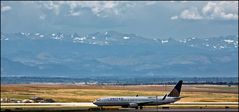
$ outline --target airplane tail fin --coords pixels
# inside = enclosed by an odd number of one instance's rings
[[[182,85],[183,81],[181,80],[180,80],[169,94],[168,96],[171,97],[179,97],[180,95]]]

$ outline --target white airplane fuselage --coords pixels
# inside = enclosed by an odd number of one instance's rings
[[[177,97],[165,97],[167,98],[163,99],[164,96],[133,96],[135,97],[130,96],[128,97],[109,97],[97,99],[97,100],[93,102],[95,105],[100,106],[127,106],[131,107],[142,106],[159,105],[172,103],[177,101],[181,98]]]
[[[164,96],[137,96],[139,95],[134,96],[130,96],[112,97],[108,97],[96,99],[93,103],[98,106],[120,106],[125,107],[134,108],[138,109],[139,106],[141,110],[143,107],[144,106],[156,105],[169,104],[177,101],[181,99],[180,94],[182,83],[184,81],[180,80],[175,86],[169,94]]]

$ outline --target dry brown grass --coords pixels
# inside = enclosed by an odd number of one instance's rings
[[[2,98],[6,97],[11,98],[24,99],[29,98],[33,96],[38,96],[46,98],[52,98],[59,102],[87,102],[92,101],[98,98],[108,96],[133,96],[137,94],[144,96],[149,96],[164,95],[169,92],[170,92],[173,86],[158,85],[144,85],[128,86],[94,85],[74,85],[54,84],[56,85],[50,84],[21,84],[19,85],[1,85],[1,96]],[[226,86],[199,85],[183,85],[181,96],[186,97],[180,100],[182,102],[238,102],[238,86],[234,86],[230,87]]]

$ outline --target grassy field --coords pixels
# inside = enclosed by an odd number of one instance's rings
[[[146,85],[124,86],[99,85],[77,85],[55,84],[19,84],[17,85],[1,85],[1,98],[9,98],[24,99],[28,99],[34,96],[37,96],[45,98],[51,98],[59,102],[89,102],[93,101],[98,98],[102,97],[111,96],[132,96],[136,95],[145,96],[149,96],[164,95],[170,92],[173,86],[165,85]],[[186,98],[181,99],[180,102],[238,102],[238,86],[233,86],[229,87],[227,86],[205,85],[183,85],[181,95]]]

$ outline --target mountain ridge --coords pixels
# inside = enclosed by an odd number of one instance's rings
[[[4,76],[14,75],[39,76],[62,76],[83,77],[87,76],[91,77],[96,76],[147,76],[195,76],[205,75],[212,76],[236,76],[238,73],[237,69],[238,65],[238,37],[231,35],[223,37],[205,38],[190,38],[178,40],[172,39],[152,39],[146,38],[132,34],[126,34],[113,31],[99,33],[101,32],[85,35],[81,35],[77,33],[70,34],[58,33],[51,33],[47,34],[41,33],[1,33],[1,74]]]

